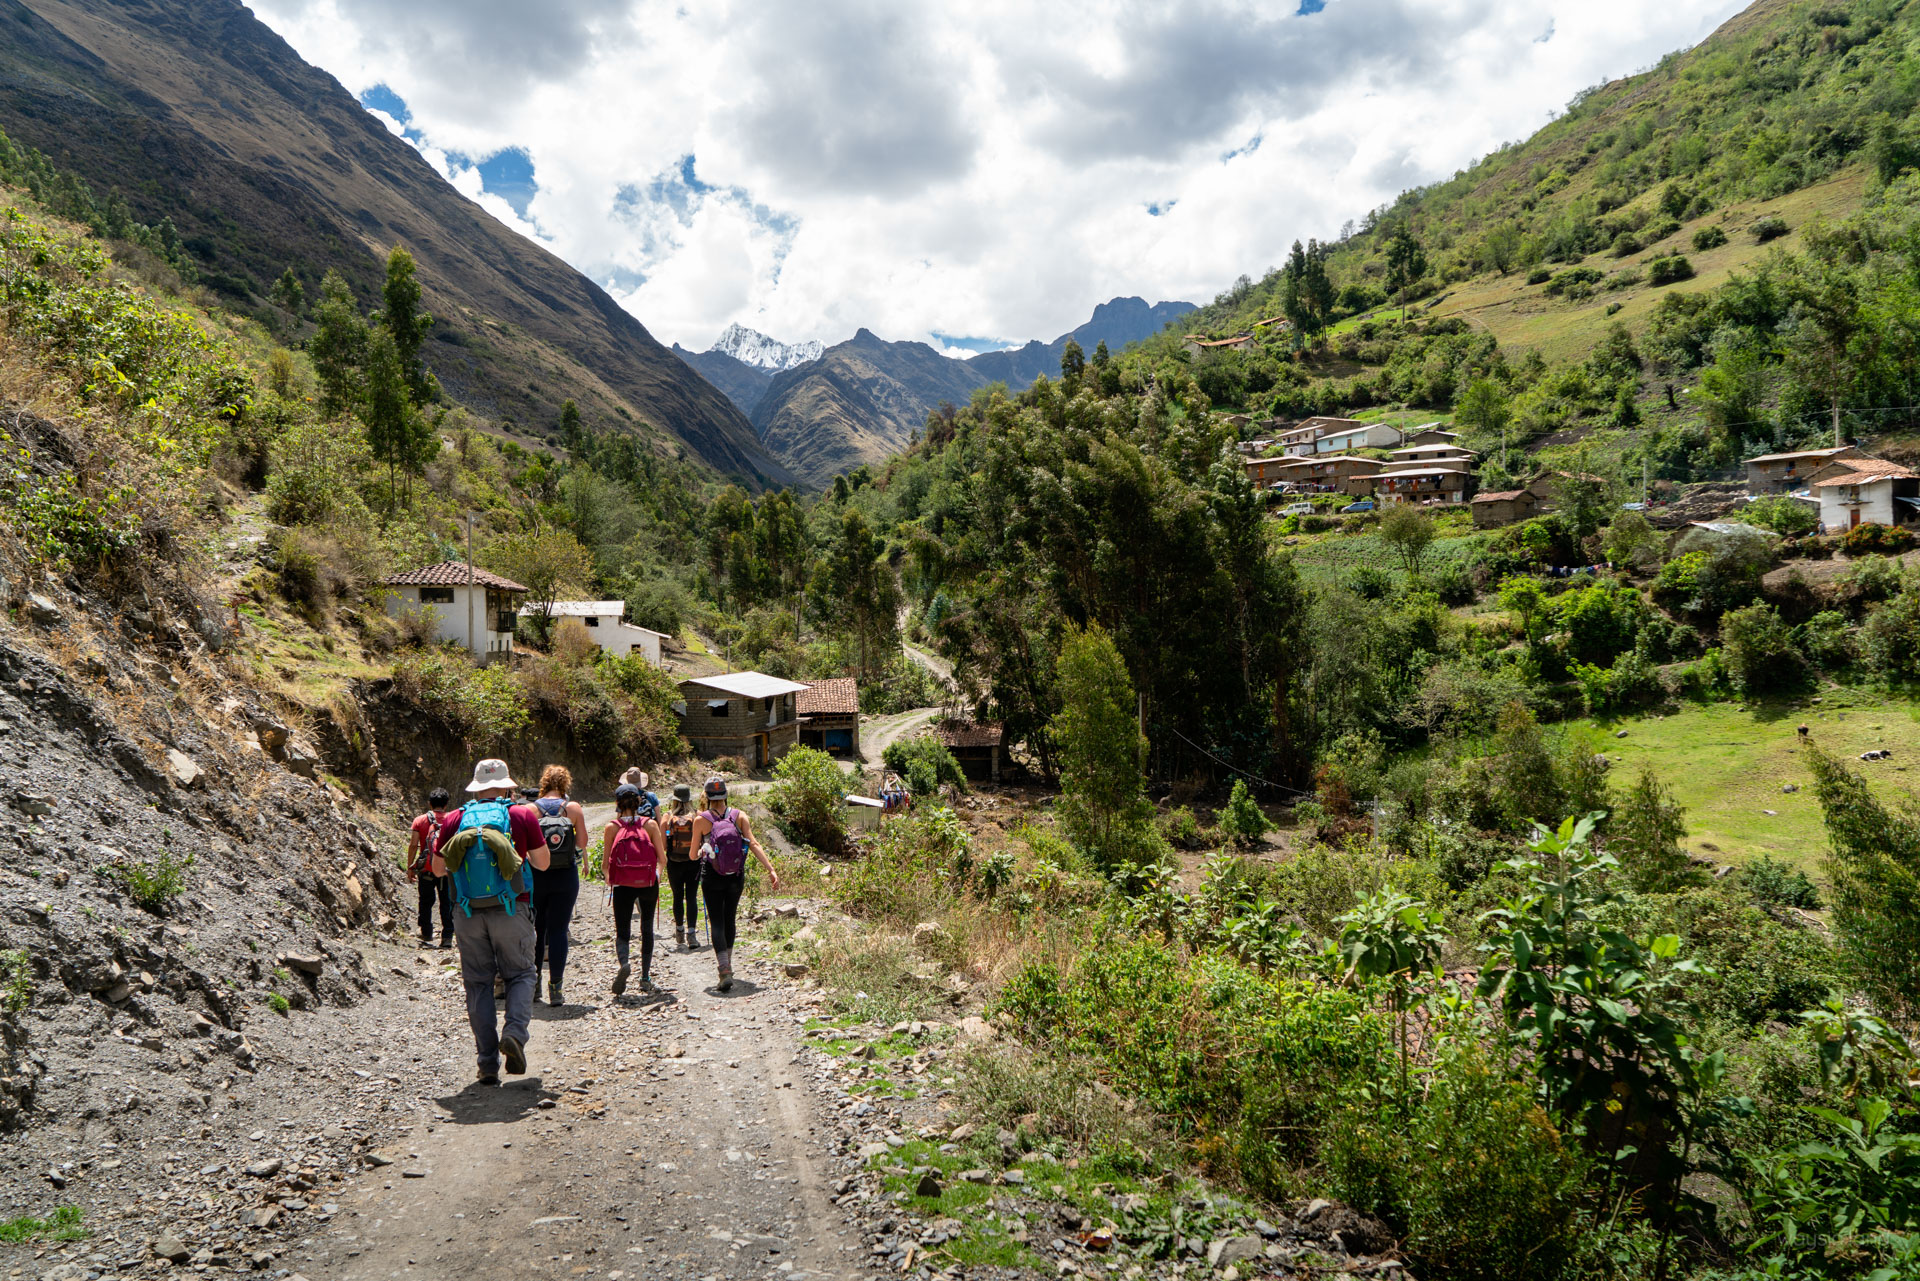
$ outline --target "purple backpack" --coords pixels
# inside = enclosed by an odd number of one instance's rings
[[[746,861],[746,845],[738,826],[739,811],[730,807],[723,816],[711,818],[711,830],[709,838],[714,851],[711,862],[714,871],[719,875],[732,876],[743,871]]]

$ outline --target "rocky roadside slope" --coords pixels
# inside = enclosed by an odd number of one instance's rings
[[[91,1268],[145,1275],[155,1226],[181,1219],[181,1189],[220,1185],[213,1167],[239,1167],[225,1152],[256,1128],[279,1130],[303,1067],[326,1050],[304,1042],[298,1021],[306,1010],[346,1010],[381,986],[360,950],[396,921],[393,837],[318,776],[316,762],[221,653],[226,635],[216,613],[155,599],[119,612],[53,581],[19,594],[0,576],[0,713],[0,807],[9,819],[0,869],[0,1222],[80,1207]],[[198,1209],[219,1235],[239,1239],[251,1208],[212,1192]],[[316,1132],[302,1152],[318,1170],[350,1158],[354,1134]]]

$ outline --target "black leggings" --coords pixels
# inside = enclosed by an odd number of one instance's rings
[[[703,864],[694,860],[675,861],[668,860],[667,870],[672,892],[672,903],[676,929],[697,929],[699,912],[699,894]]]
[[[641,966],[643,975],[649,974],[654,945],[655,919],[660,888],[656,885],[644,887],[615,886],[612,891],[616,930],[616,950],[618,959],[623,966],[629,963],[631,919],[636,901],[641,907],[640,915],[642,955]]]
[[[705,871],[701,882],[708,912],[710,941],[716,952],[725,953],[732,949],[735,941],[737,909],[744,890],[745,870],[730,876],[717,873],[709,866]]]

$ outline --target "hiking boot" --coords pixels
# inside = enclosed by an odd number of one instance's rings
[[[698,950],[699,946],[697,935],[697,931],[693,929],[687,929],[685,937],[685,948],[689,951]]]
[[[657,993],[659,989],[649,975],[643,973],[639,985],[640,991],[644,993],[651,994]]]
[[[623,962],[619,967],[611,985],[611,993],[616,996],[623,994],[626,988],[630,972],[630,965]],[[643,976],[642,985],[645,989],[646,981]]]
[[[506,1070],[511,1074],[524,1074],[526,1070],[526,1062],[524,1050],[524,1042],[512,1036],[506,1036],[501,1039],[500,1047]]]
[[[676,929],[675,936],[676,946],[683,949],[687,946],[686,937],[686,932],[682,929]]]
[[[482,1070],[477,1073],[476,1080],[477,1084],[489,1086],[500,1086],[500,1075],[496,1072]]]
[[[722,992],[727,992],[731,990],[733,982],[732,969],[721,969],[719,973],[718,989]]]
[[[560,982],[550,982],[549,987],[549,1002],[551,1007],[559,1007],[565,1004],[562,988]]]

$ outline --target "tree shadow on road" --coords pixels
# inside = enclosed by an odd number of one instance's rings
[[[558,1092],[545,1086],[540,1076],[509,1078],[500,1086],[486,1085],[476,1081],[456,1093],[439,1097],[435,1101],[448,1112],[453,1123],[463,1125],[508,1123],[521,1119],[539,1109],[544,1101],[557,1100]]]
[[[670,990],[662,989],[652,993],[628,993],[612,998],[612,1004],[620,1009],[646,1011],[679,1005],[679,997]]]
[[[722,992],[717,983],[707,986],[704,990],[707,994],[721,1000],[730,1000],[754,995],[762,991],[761,987],[749,980],[736,977],[730,990]]]

